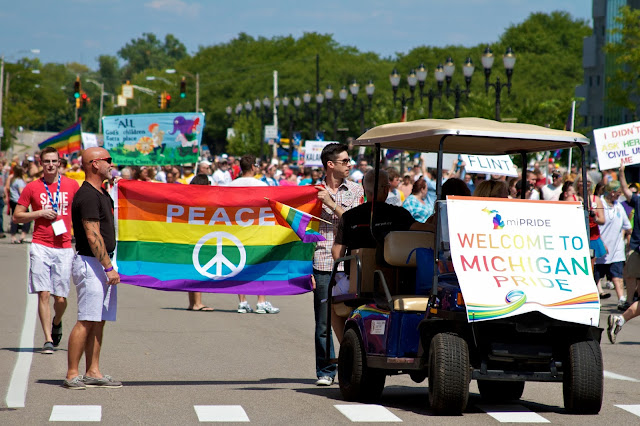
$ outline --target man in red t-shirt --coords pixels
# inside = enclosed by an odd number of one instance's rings
[[[71,242],[71,207],[73,198],[79,187],[77,182],[58,173],[59,155],[55,148],[47,147],[41,152],[41,160],[43,167],[43,178],[33,181],[26,186],[22,192],[12,219],[17,223],[35,222],[30,253],[30,268],[28,280],[28,293],[38,293],[38,311],[45,338],[42,353],[51,355],[62,339],[62,317],[66,309],[70,283],[71,266],[74,253]],[[53,295],[55,315],[51,323],[50,296]],[[31,205],[32,211],[28,210]]]

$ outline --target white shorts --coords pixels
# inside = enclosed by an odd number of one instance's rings
[[[72,269],[73,280],[77,290],[78,316],[78,321],[115,321],[117,308],[117,286],[107,284],[107,277],[103,267],[99,261],[94,257],[77,255],[73,258]]]
[[[30,261],[28,281],[28,292],[32,294],[44,291],[49,292],[54,296],[68,297],[70,286],[71,265],[74,254],[73,248],[52,248],[36,243],[32,243],[29,250]]]

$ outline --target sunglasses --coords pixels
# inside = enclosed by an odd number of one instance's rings
[[[43,160],[42,163],[46,165],[47,164],[58,164],[59,162],[59,160]]]
[[[346,158],[348,159],[336,160],[332,161],[335,163],[338,163],[344,166],[346,166],[350,164],[351,160],[350,158]]]
[[[101,160],[105,161],[109,164],[113,163],[112,162],[112,158],[110,157],[106,157],[102,158],[97,158],[91,161],[101,161]]]

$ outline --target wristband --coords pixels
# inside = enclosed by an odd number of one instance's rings
[[[103,272],[110,272],[114,270],[114,267],[112,266],[103,270],[105,271]]]

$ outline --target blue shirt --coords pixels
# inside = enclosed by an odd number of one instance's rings
[[[408,210],[416,221],[423,223],[427,220],[428,217],[432,215],[433,211],[433,205],[429,206],[419,200],[415,195],[411,194],[405,201],[403,204],[403,207]]]
[[[273,178],[267,177],[268,176],[263,176],[261,179],[261,181],[265,182],[268,186],[279,186],[278,182]]]

